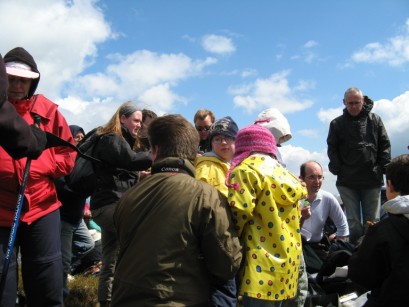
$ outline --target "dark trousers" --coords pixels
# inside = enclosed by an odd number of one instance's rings
[[[62,306],[63,296],[63,275],[61,252],[60,229],[60,218],[59,209],[41,218],[30,225],[20,222],[15,245],[19,246],[21,254],[23,285],[27,300],[27,306],[42,306],[46,307],[57,306]],[[15,306],[17,291],[17,280],[16,247],[15,247],[8,272],[7,281],[3,295],[1,306]],[[7,248],[7,244],[10,232],[10,228],[4,227],[0,229],[0,246],[1,270]]]
[[[234,278],[229,280],[226,282],[222,282],[214,278],[212,283],[211,290],[210,305],[213,307],[235,307],[237,304],[237,296],[236,281]]]

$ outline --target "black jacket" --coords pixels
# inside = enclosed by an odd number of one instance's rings
[[[355,282],[363,286],[368,290],[372,290],[365,306],[409,306],[409,298],[407,294],[409,282],[409,196],[400,196],[384,204],[385,211],[389,213],[389,217],[382,220],[369,229],[358,251],[351,256],[348,266],[348,276]]]
[[[109,133],[102,136],[99,140],[94,152],[93,156],[106,164],[95,169],[97,180],[97,186],[95,191],[92,195],[90,205],[92,210],[108,205],[114,204],[119,200],[123,193],[131,187],[137,182],[139,177],[137,171],[147,170],[151,166],[152,162],[151,154],[147,152],[136,152],[132,149],[135,141],[130,135],[126,129],[122,127],[122,132],[125,138],[113,133]]]
[[[360,189],[361,188],[374,188],[383,186],[383,176],[386,166],[391,161],[391,147],[389,139],[381,118],[376,114],[370,112],[373,107],[373,101],[365,96],[365,101],[361,113],[355,117],[351,116],[345,108],[343,114],[331,121],[327,141],[328,146],[329,170],[335,175],[337,175],[337,185]]]
[[[83,218],[84,212],[84,207],[86,202],[86,198],[81,195],[74,192],[68,187],[65,181],[65,177],[61,177],[53,181],[56,187],[58,199],[61,201],[62,205],[60,208],[60,212],[61,220],[68,222],[72,224],[79,224]]]

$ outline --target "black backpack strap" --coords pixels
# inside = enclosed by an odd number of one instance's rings
[[[49,132],[44,132],[46,133],[47,141],[47,148],[55,147],[60,146],[68,147],[72,149],[77,152],[79,156],[83,157],[83,158],[94,162],[101,163],[102,161],[98,159],[83,153],[74,145],[69,142],[64,140],[53,134]]]

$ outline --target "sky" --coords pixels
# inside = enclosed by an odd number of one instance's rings
[[[298,1],[246,0],[106,0],[102,1],[92,0],[65,1],[61,0],[0,0],[0,26],[3,30],[0,42],[0,52],[3,56],[14,47],[22,46],[34,56],[42,77],[37,90],[56,103],[69,124],[81,125],[86,131],[106,123],[121,104],[129,100],[135,101],[139,107],[151,109],[159,115],[180,113],[191,122],[196,111],[202,108],[212,110],[218,118],[230,115],[241,128],[251,124],[262,110],[272,107],[279,109],[287,118],[291,126],[292,138],[281,147],[280,151],[288,169],[298,176],[300,164],[311,159],[320,162],[324,170],[324,189],[336,194],[336,177],[329,173],[326,141],[330,120],[342,114],[344,91],[350,87],[358,87],[375,102],[373,112],[381,116],[392,144],[392,157],[409,152],[409,1],[405,0],[331,0]]]

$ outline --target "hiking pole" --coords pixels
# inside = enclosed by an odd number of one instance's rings
[[[3,267],[1,275],[0,286],[0,303],[2,302],[3,294],[4,290],[10,262],[17,232],[19,221],[24,199],[24,194],[27,183],[29,173],[32,159],[27,159],[26,164],[23,175],[21,184],[18,195],[14,218],[9,237],[7,249],[5,257],[3,263]],[[34,115],[34,123],[38,128],[40,123],[41,117],[38,115]]]

